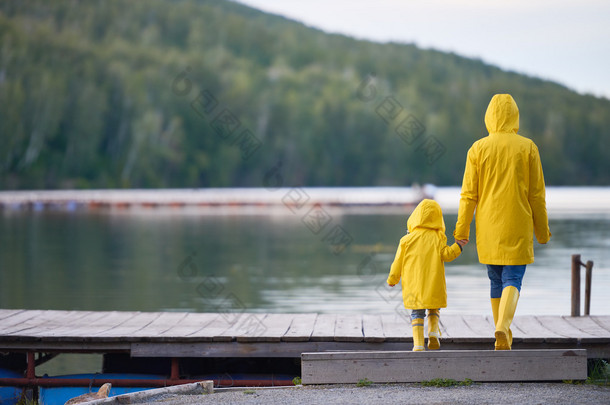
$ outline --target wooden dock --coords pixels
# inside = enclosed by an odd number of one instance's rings
[[[102,353],[123,352],[135,357],[299,357],[305,352],[367,350],[400,351],[411,350],[412,342],[410,319],[397,314],[288,314],[239,313],[117,312],[62,311],[50,310],[6,310],[0,310],[0,352],[27,352],[64,353],[69,352]],[[588,358],[610,358],[610,315],[581,317],[559,316],[517,316],[513,322],[514,349],[586,349]],[[441,315],[442,350],[493,350],[493,322],[491,315]]]

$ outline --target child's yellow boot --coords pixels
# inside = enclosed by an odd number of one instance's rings
[[[439,326],[439,319],[440,313],[439,309],[430,309],[428,312],[428,350],[436,350],[440,349],[440,339],[441,334]]]
[[[412,320],[413,342],[413,351],[425,351],[424,342],[424,318],[417,318]]]
[[[511,350],[512,340],[512,334],[509,335],[510,326],[512,322],[516,309],[517,304],[519,297],[519,292],[517,288],[513,286],[509,286],[503,289],[498,312],[498,320],[496,324],[495,339],[496,337],[495,350]]]
[[[491,301],[492,311],[494,322],[494,328],[497,324],[498,322],[498,315],[501,298],[492,298],[490,299]],[[508,332],[508,338],[509,346],[512,347],[512,331],[509,327]]]

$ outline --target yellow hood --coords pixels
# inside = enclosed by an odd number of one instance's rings
[[[436,230],[445,235],[445,225],[440,205],[436,201],[428,199],[424,199],[417,206],[407,221],[407,228],[410,234],[411,233],[418,228],[424,228]],[[446,236],[445,241],[446,243]]]
[[[490,102],[485,115],[485,123],[489,133],[517,133],[519,128],[519,111],[516,103],[510,94],[495,94]]]

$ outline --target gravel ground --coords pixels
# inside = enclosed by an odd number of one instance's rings
[[[423,387],[419,384],[376,384],[366,387],[358,387],[351,385],[306,386],[279,388],[217,390],[214,394],[204,395],[174,395],[158,398],[150,403],[167,405],[192,404],[327,404],[460,404],[610,404],[610,387],[606,386],[564,384],[565,383],[475,383],[469,386],[441,387]]]

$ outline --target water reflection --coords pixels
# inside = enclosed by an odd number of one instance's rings
[[[354,240],[338,255],[324,238],[326,231],[315,233],[297,216],[284,215],[214,216],[195,212],[188,215],[150,211],[145,215],[80,212],[4,212],[0,220],[0,308],[156,311],[160,310],[209,311],[356,313],[388,313],[401,308],[400,290],[386,288],[385,282],[398,240],[404,233],[407,213],[386,215],[347,215],[338,211],[331,211],[333,224],[340,224]],[[610,298],[604,291],[610,284],[610,216],[598,214],[551,219],[552,240],[548,246],[536,246],[536,263],[528,267],[518,313],[568,314],[570,309],[570,254],[581,253],[584,260],[594,260],[592,314],[608,313]],[[474,239],[460,258],[446,266],[449,307],[445,313],[489,314],[488,283],[484,267],[477,262]],[[455,223],[456,215],[445,215],[449,236]]]

